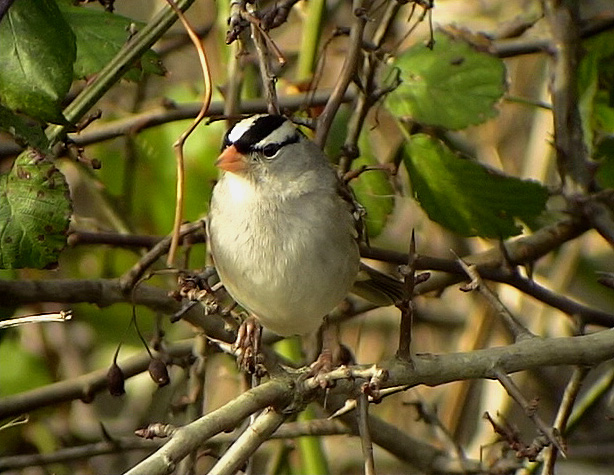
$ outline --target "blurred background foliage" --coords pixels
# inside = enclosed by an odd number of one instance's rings
[[[358,141],[361,154],[351,167],[402,164],[394,176],[384,169],[363,173],[353,184],[358,200],[368,209],[367,224],[373,246],[407,253],[411,231],[415,230],[419,254],[452,259],[450,248],[458,255],[474,254],[497,246],[496,238],[534,230],[566,215],[565,201],[555,193],[560,184],[552,142],[553,130],[547,53],[513,54],[502,60],[488,52],[495,46],[530,44],[551,36],[538,1],[439,0],[423,22],[415,22],[422,9],[410,17],[411,2],[400,9],[383,49],[389,52],[380,70],[379,84],[390,84],[398,67],[403,81],[395,92],[373,106]],[[173,144],[191,120],[166,123],[84,147],[85,158],[102,163],[98,171],[66,155],[54,162],[69,183],[72,206],[70,230],[162,236],[171,232],[174,212],[176,171]],[[80,302],[70,306],[74,315],[72,322],[29,325],[0,332],[0,398],[108,367],[121,342],[120,360],[144,350],[131,321],[132,311],[128,302],[103,308]],[[119,399],[100,393],[90,405],[77,400],[32,412],[27,423],[0,430],[0,458],[14,454],[51,453],[59,449],[132,434],[135,429],[157,420],[181,424],[187,419],[179,404],[189,385],[188,371],[173,365],[170,385],[159,389],[144,372],[126,381],[126,394]],[[372,411],[409,434],[453,453],[461,445],[469,457],[486,462],[502,459],[505,449],[481,414],[500,414],[517,427],[525,441],[533,440],[535,428],[496,381],[460,381],[438,387],[416,387],[375,406]],[[288,97],[314,84],[324,92],[334,87],[347,52],[347,41],[336,28],[351,24],[351,2],[312,0],[295,5],[287,21],[270,35],[288,62],[276,81],[280,97]],[[203,93],[197,57],[180,24],[175,24],[123,81],[118,81],[96,105],[104,114],[82,133],[147,110],[200,101]],[[413,341],[415,353],[452,353],[511,343],[510,337],[482,299],[452,289],[418,299]],[[612,99],[613,32],[607,31],[582,42],[584,57],[578,68],[579,96],[587,145],[598,163],[597,180],[605,189],[614,185],[614,105]],[[613,269],[612,247],[594,231],[571,240],[535,263],[531,271],[536,281],[553,291],[606,311],[612,310],[612,290],[597,283],[596,273]],[[226,45],[228,3],[196,0],[186,15],[201,35],[210,61],[214,102],[226,98],[233,74],[240,75],[242,101],[262,97],[256,54],[251,46],[238,57],[236,44]],[[0,269],[0,278],[10,280],[116,278],[128,270],[144,252],[138,248],[81,244],[64,248],[55,269]],[[570,458],[559,462],[560,473],[611,473],[613,438],[611,376],[569,438]],[[214,165],[227,124],[217,121],[200,125],[187,141],[185,151],[186,181],[184,219],[192,222],[205,215],[217,171]],[[374,363],[394,356],[398,335],[398,310],[375,309],[343,324],[342,340],[351,348],[358,363]],[[545,337],[566,336],[578,331],[573,319],[511,287],[496,286],[503,303],[535,333]],[[539,410],[545,420],[552,420],[572,368],[556,367],[525,372],[513,377],[528,398],[539,397]],[[221,406],[246,387],[231,357],[205,349],[207,365],[204,412]],[[143,458],[147,451],[128,451],[26,470],[22,473],[121,473]],[[348,474],[362,472],[360,440],[342,435],[322,437],[319,470]],[[115,14],[123,17],[100,31],[113,30],[114,51],[137,29],[148,23],[164,2],[149,0],[115,1]],[[256,455],[256,473],[272,473],[272,455],[281,460],[274,473],[308,473],[305,448],[289,441],[272,441]],[[195,335],[187,323],[170,324],[164,314],[137,306],[138,327],[147,340],[177,341]],[[335,118],[325,150],[337,162],[354,108],[344,104]],[[96,71],[113,56],[101,57],[97,66],[76,52],[79,68],[61,107],[83,89]],[[583,22],[614,18],[611,1],[580,1]],[[1,318],[66,309],[64,305],[42,302],[32,306],[1,306]],[[376,447],[378,473],[413,473],[412,468]],[[9,153],[18,141],[6,132],[0,135],[0,171],[7,172],[16,154]],[[99,4],[71,7],[70,2],[57,0],[63,10],[70,10],[75,26],[86,24],[89,11],[103,12]],[[442,52],[434,58],[424,45],[431,35],[430,21],[448,32],[435,35]],[[194,245],[186,268],[199,269],[207,263],[204,245]],[[406,145],[397,123],[398,116],[410,115],[417,129]],[[614,371],[610,361],[589,376],[585,384],[590,389]],[[177,284],[173,276],[157,275],[148,283],[170,290]],[[29,114],[61,123],[55,112],[34,108]],[[309,24],[311,5],[324,7],[321,23]],[[454,90],[471,105],[455,110]],[[459,64],[468,75],[463,79],[445,69]],[[436,413],[442,426],[427,421],[424,411]],[[385,2],[373,2],[373,16],[381,15]],[[85,43],[110,41],[106,34],[99,38],[85,37]],[[198,474],[213,462],[202,457]],[[421,80],[439,87],[425,93]],[[385,271],[396,272],[396,266],[378,263]],[[41,137],[36,132],[25,132],[30,141]],[[420,163],[431,153],[438,162]],[[454,49],[454,42],[462,41],[463,54]],[[367,23],[367,30],[378,28],[376,21]],[[322,415],[322,408],[313,406],[313,414]],[[524,474],[535,469],[527,461]]]

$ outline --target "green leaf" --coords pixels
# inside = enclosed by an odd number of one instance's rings
[[[435,44],[432,50],[421,44],[417,44],[398,57],[393,65],[400,70],[402,84],[387,96],[386,104],[389,110],[398,117],[407,117],[426,125],[439,126],[455,130],[481,123],[497,115],[495,105],[505,91],[505,67],[503,61],[490,54],[476,50],[473,46],[464,40],[453,38],[439,31],[435,36]]]
[[[388,217],[392,212],[394,208],[394,190],[386,171],[374,170],[364,172],[356,179],[351,182],[352,189],[358,202],[365,207],[367,213],[365,219],[366,230],[369,237],[376,237],[383,231]],[[353,162],[353,168],[358,169],[364,166],[380,165],[373,153],[367,132],[363,131],[360,136],[358,145],[361,153],[361,156]]]
[[[0,268],[20,268],[24,267],[43,268],[50,267],[56,263],[60,252],[65,246],[71,208],[68,186],[62,173],[40,153],[29,149],[18,156],[9,174],[0,175]]]
[[[22,117],[14,113],[10,110],[0,105],[0,129],[10,134],[21,146],[30,146],[36,149],[43,151],[47,150],[49,143],[43,129],[39,123],[29,122]]]
[[[70,88],[73,76],[73,65],[76,55],[75,38],[54,0],[16,0],[0,24],[0,99],[8,108],[25,113],[37,119],[57,123],[66,123],[61,111],[61,103]]]
[[[463,236],[476,236],[495,238],[504,238],[521,233],[521,229],[516,223],[516,219],[527,221],[532,220],[544,210],[548,194],[547,189],[537,182],[506,176],[490,170],[476,162],[458,157],[441,142],[423,134],[412,135],[405,147],[404,162],[409,173],[414,195],[431,219],[445,227]]]
[[[61,10],[66,20],[76,35],[77,53],[74,72],[76,78],[85,78],[100,71],[119,51],[130,37],[131,31],[136,27],[141,27],[145,25],[120,15],[84,7],[62,4]],[[138,64],[129,70],[124,77],[130,80],[139,81],[144,73],[164,74],[165,70],[161,65],[158,55],[149,49],[142,57]]]

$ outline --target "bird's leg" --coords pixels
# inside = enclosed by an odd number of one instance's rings
[[[250,315],[240,325],[233,348],[237,357],[237,362],[240,368],[245,371],[252,374],[258,372],[261,365],[259,359],[262,328],[260,324],[254,316]]]
[[[322,374],[331,371],[333,367],[333,352],[335,347],[338,343],[335,328],[332,328],[326,318],[319,330],[318,337],[319,354],[315,360],[310,366],[312,375]]]
[[[354,358],[348,348],[341,344],[339,336],[339,329],[338,325],[332,324],[331,325],[326,318],[320,330],[321,346],[320,354],[317,358],[310,366],[310,376],[317,377],[320,381],[320,385],[324,388],[330,387],[331,383],[326,378],[326,374],[330,372],[336,366],[350,364]]]

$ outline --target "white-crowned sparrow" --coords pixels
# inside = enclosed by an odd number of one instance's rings
[[[286,118],[275,115],[256,115],[240,121],[228,131],[224,140],[223,150],[216,164],[224,172],[213,190],[208,227],[211,252],[221,281],[232,297],[270,330],[282,336],[307,333],[318,328],[324,316],[345,298],[357,278],[360,262],[356,210],[351,201],[340,192],[342,185],[324,153]]]

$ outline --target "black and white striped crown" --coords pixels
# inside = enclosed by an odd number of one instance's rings
[[[242,120],[233,126],[225,135],[222,148],[224,149],[233,144],[239,152],[245,154],[252,152],[261,152],[272,149],[277,150],[285,145],[296,142],[300,139],[301,133],[290,120],[280,115],[258,114]]]

